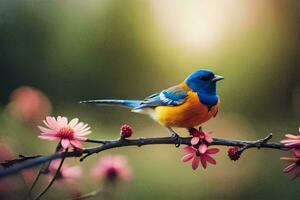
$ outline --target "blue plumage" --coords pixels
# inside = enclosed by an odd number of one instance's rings
[[[198,70],[186,78],[185,82],[192,90],[198,94],[199,99],[202,103],[206,105],[210,108],[215,105],[217,104],[219,98],[216,93],[216,82],[219,80],[223,79],[223,77],[216,75],[212,72],[208,70]]]
[[[129,107],[133,108],[138,106],[143,101],[137,100],[124,100],[108,99],[105,99],[101,100],[88,100],[78,102],[80,103],[86,103],[97,104],[106,105],[104,104],[111,105],[118,105],[122,106]]]
[[[184,103],[188,95],[186,90],[180,85],[176,85],[160,92],[161,93],[156,93],[148,97],[143,100],[117,100],[113,99],[101,100],[92,100],[82,101],[79,103],[86,103],[119,105],[131,108],[134,110],[137,110],[145,108],[151,108],[159,106],[176,106]],[[215,75],[209,70],[199,70],[186,77],[188,78],[184,81],[189,88],[194,92],[198,93],[199,100],[209,108],[217,104],[218,100],[218,96],[216,94],[216,81],[223,79],[222,77]]]

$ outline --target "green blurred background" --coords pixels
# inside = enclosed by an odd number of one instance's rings
[[[78,117],[92,127],[91,138],[117,138],[121,124],[127,123],[133,126],[135,137],[162,136],[170,134],[146,116],[135,114],[121,108],[85,106],[77,104],[78,100],[104,98],[123,98],[130,99],[141,98],[182,81],[190,73],[198,69],[206,68],[224,76],[225,80],[218,85],[218,93],[221,98],[221,107],[218,117],[203,125],[204,129],[213,130],[216,137],[221,137],[253,140],[264,137],[271,131],[274,135],[274,141],[279,141],[287,133],[298,134],[300,110],[299,48],[300,24],[300,5],[298,0],[281,1],[277,0],[222,0],[216,1],[202,0],[177,1],[165,0],[90,0],[24,1],[0,0],[0,112],[0,135],[3,141],[9,141],[15,154],[51,153],[56,143],[39,140],[36,126],[26,124],[12,115],[7,108],[11,92],[18,87],[27,85],[38,89],[47,95],[52,105],[52,115],[63,115],[70,118]],[[106,152],[127,155],[135,176],[130,183],[125,183],[117,199],[299,199],[299,180],[292,181],[280,171],[285,165],[278,158],[289,154],[273,150],[248,150],[238,162],[232,162],[226,157],[226,147],[216,157],[218,165],[193,171],[190,165],[180,163],[182,151],[171,146],[162,145],[139,148],[124,148]],[[96,188],[97,183],[89,178],[89,167],[102,155],[97,155],[80,164],[84,169],[85,176],[80,183],[80,188],[83,193],[88,192]],[[64,199],[66,194],[58,188],[51,188],[57,193],[49,192],[48,199]],[[179,130],[184,135],[188,135],[184,130]]]

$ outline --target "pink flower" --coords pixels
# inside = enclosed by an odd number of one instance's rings
[[[80,178],[82,174],[81,168],[77,166],[74,166],[70,167],[64,163],[60,170],[59,175],[57,180],[62,180],[70,182],[74,182]],[[57,159],[52,161],[49,167],[50,174],[53,176],[56,172],[58,168],[61,161],[61,159]]]
[[[47,116],[49,117],[46,117],[46,122],[45,120],[43,121],[47,128],[39,126],[39,128],[41,132],[39,138],[49,140],[56,140],[61,141],[61,144],[63,148],[73,147],[74,148],[82,149],[82,145],[81,145],[80,141],[85,141],[86,139],[85,137],[81,137],[91,133],[90,128],[87,124],[81,122],[80,123],[78,118],[76,118],[72,119],[68,124],[68,119],[65,117],[58,116],[56,120],[54,117]]]
[[[281,157],[280,160],[283,160],[291,163],[293,163],[289,165],[283,169],[283,172],[286,173],[292,172],[293,174],[292,180],[296,178],[300,175],[300,150],[298,149],[295,149],[291,150],[291,151],[294,157],[290,158],[292,157]]]
[[[92,175],[97,178],[101,179],[105,179],[113,181],[119,179],[117,180],[127,181],[131,179],[132,175],[131,169],[130,169],[128,165],[127,160],[124,156],[118,155],[106,155],[101,157],[97,164],[93,167],[92,171]]]
[[[35,124],[42,120],[43,118],[51,113],[51,104],[47,96],[40,91],[34,88],[26,86],[23,86],[18,88],[13,91],[10,97],[10,102],[8,106],[9,111],[15,116],[20,119],[26,122],[29,122]]]
[[[286,134],[285,137],[286,135],[287,139],[281,140],[281,144],[282,142],[285,146],[290,147],[296,147],[298,146],[299,148],[300,144],[300,135],[298,135]],[[300,132],[300,126],[299,128],[299,134]]]
[[[183,149],[187,154],[181,158],[182,162],[186,162],[190,160],[192,160],[192,167],[194,170],[198,168],[200,160],[204,170],[207,166],[207,162],[212,164],[215,165],[216,163],[216,161],[208,154],[215,154],[219,152],[219,149],[215,148],[210,148],[209,150],[205,144],[201,144],[197,150],[197,148],[188,146],[183,148]]]
[[[203,132],[201,128],[200,126],[199,130],[198,130],[194,128],[189,129],[190,134],[194,137],[191,140],[191,144],[193,145],[197,145],[201,140],[203,141],[207,141],[205,142],[210,143],[214,140],[209,136],[212,134],[212,131],[205,131]]]

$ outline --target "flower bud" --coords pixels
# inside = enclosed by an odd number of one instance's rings
[[[122,138],[127,138],[132,136],[133,130],[129,125],[125,124],[120,128],[120,134]]]
[[[237,153],[237,151],[241,148],[239,147],[235,146],[233,147],[229,147],[227,153],[228,153],[228,157],[232,160],[235,161],[239,159],[240,158],[240,154]]]

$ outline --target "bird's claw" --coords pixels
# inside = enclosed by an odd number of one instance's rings
[[[176,141],[175,146],[177,148],[180,146],[182,141],[181,142],[181,138],[177,133],[173,133],[171,137],[175,140],[173,141]]]

